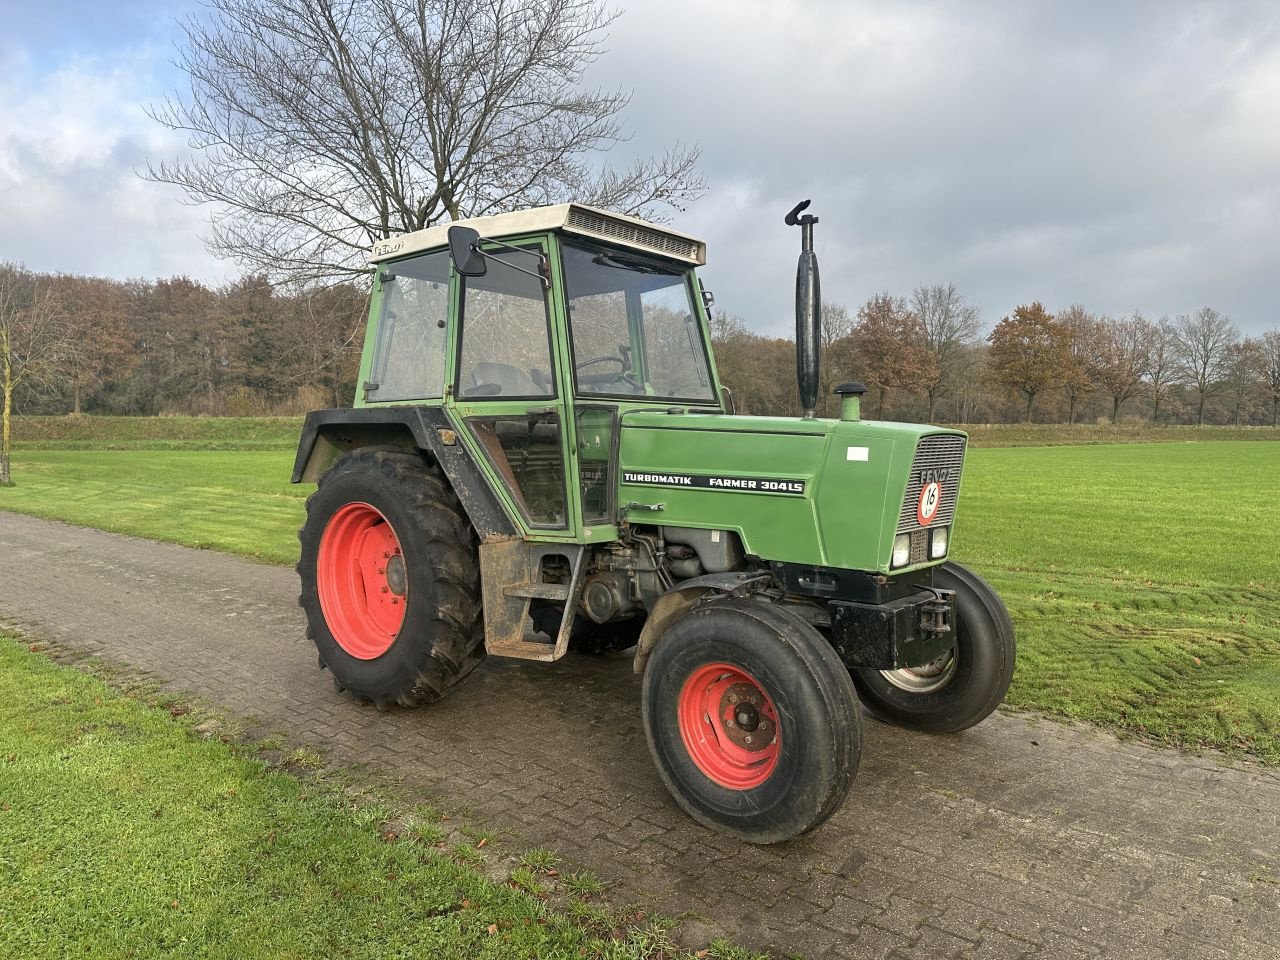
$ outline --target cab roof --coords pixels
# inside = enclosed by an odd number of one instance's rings
[[[378,242],[371,248],[370,262],[375,263],[417,252],[446,247],[448,227],[458,224],[474,228],[485,238],[502,239],[520,234],[558,230],[599,240],[695,265],[703,265],[706,260],[706,243],[695,238],[637,218],[575,203],[567,203],[484,217],[471,218],[441,224]]]

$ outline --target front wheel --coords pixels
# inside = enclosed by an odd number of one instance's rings
[[[983,578],[959,564],[948,562],[935,569],[934,586],[956,591],[955,646],[934,661],[923,666],[893,670],[864,669],[853,671],[853,679],[864,704],[878,718],[892,724],[924,732],[951,733],[971,727],[991,715],[1002,701],[1013,676],[1015,657],[1015,634],[1008,612],[998,595]]]
[[[745,600],[725,600],[698,607],[674,622],[659,639],[645,665],[641,707],[647,740],[661,778],[677,802],[693,818],[704,825],[752,843],[776,843],[806,833],[824,822],[842,804],[855,776],[861,753],[861,719],[849,674],[824,639],[806,622],[772,605]]]

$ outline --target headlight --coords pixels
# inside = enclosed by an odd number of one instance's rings
[[[949,528],[944,526],[933,530],[930,535],[930,559],[939,559],[945,556],[947,552],[949,535]]]
[[[910,557],[910,538],[908,534],[903,533],[896,536],[893,543],[893,548],[891,562],[891,567],[895,568],[904,566],[908,564]]]

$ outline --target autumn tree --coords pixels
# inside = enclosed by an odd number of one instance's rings
[[[988,371],[993,380],[1002,387],[1021,392],[1026,399],[1025,422],[1030,422],[1035,399],[1042,391],[1063,385],[1063,372],[1069,361],[1070,336],[1064,327],[1038,301],[1016,308],[1011,315],[1003,318],[989,336]]]
[[[1197,424],[1203,425],[1206,400],[1218,391],[1227,373],[1230,349],[1239,339],[1238,331],[1228,318],[1207,305],[1191,315],[1180,315],[1173,330],[1173,342],[1177,369],[1184,382],[1194,389],[1198,397]]]
[[[1274,330],[1264,333],[1261,339],[1263,385],[1269,396],[1272,410],[1272,427],[1280,425],[1280,330]]]
[[[54,390],[64,375],[69,342],[69,332],[65,317],[49,285],[20,266],[10,263],[0,263],[0,486],[12,486],[11,457],[12,421],[15,392],[20,388],[39,390]]]
[[[794,376],[795,360],[795,343],[789,340],[764,337],[749,331],[741,318],[718,308],[711,316],[711,336],[720,379],[731,391],[737,412],[746,414],[799,415],[798,398]]]
[[[1094,371],[1099,333],[1099,321],[1080,304],[1073,304],[1058,314],[1057,321],[1066,332],[1068,344],[1061,373],[1061,381],[1068,398],[1068,425],[1074,425],[1077,408],[1081,400],[1095,389]]]
[[[133,364],[135,355],[133,342],[128,329],[129,299],[124,286],[106,279],[62,274],[51,278],[51,291],[60,304],[68,328],[69,340],[64,371],[73,414],[80,415],[84,398],[103,385],[108,378],[119,376]]]
[[[892,389],[920,390],[936,376],[936,360],[928,347],[925,330],[921,320],[910,309],[905,299],[881,292],[870,299],[859,309],[853,340],[863,378],[869,386],[878,389],[877,419],[884,419],[889,394]]]
[[[1117,423],[1123,403],[1138,393],[1152,365],[1152,346],[1156,336],[1152,325],[1136,312],[1130,319],[1117,319],[1105,318],[1098,324],[1093,369],[1094,379],[1113,401],[1112,424]]]
[[[920,320],[924,328],[926,342],[934,360],[933,373],[922,385],[928,404],[926,421],[933,422],[937,400],[955,390],[963,372],[971,366],[971,347],[977,341],[979,333],[979,315],[976,307],[967,303],[952,283],[920,287],[913,291],[910,302],[911,310]]]
[[[630,96],[626,91],[583,88],[584,73],[604,53],[603,38],[616,14],[590,0],[210,0],[206,13],[187,19],[177,63],[188,87],[151,110],[156,121],[187,136],[193,158],[150,165],[147,177],[181,187],[193,203],[215,204],[209,248],[277,281],[337,280],[364,273],[367,249],[375,241],[449,220],[574,199],[652,218],[699,196],[705,188],[696,168],[698,150],[674,146],[655,159],[641,159],[620,170],[600,157],[627,136],[621,120]]]

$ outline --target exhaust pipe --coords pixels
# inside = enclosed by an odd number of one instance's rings
[[[803,418],[810,419],[815,417],[820,378],[820,337],[818,327],[821,309],[819,270],[813,247],[813,226],[819,219],[812,215],[798,216],[811,204],[809,199],[795,206],[785,217],[785,223],[790,226],[800,226],[802,230],[801,251],[797,267],[796,290],[796,319],[797,375]]]

